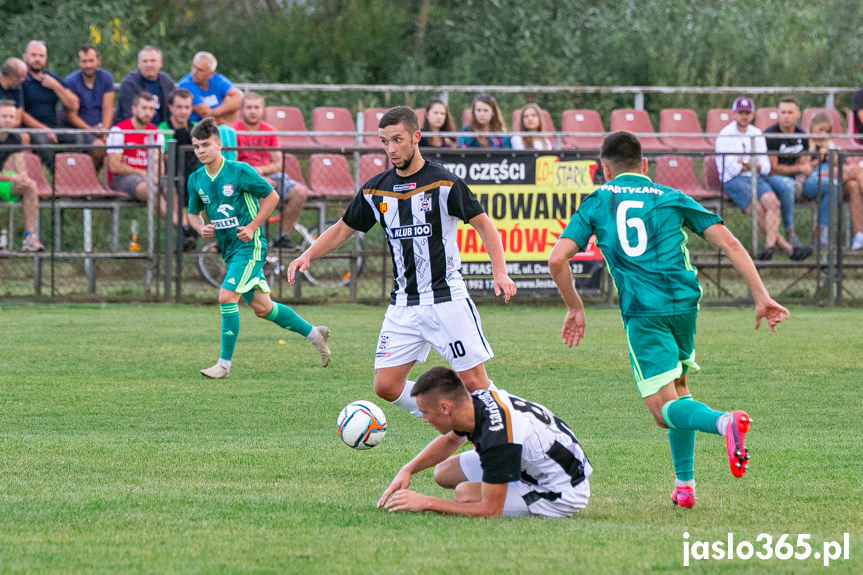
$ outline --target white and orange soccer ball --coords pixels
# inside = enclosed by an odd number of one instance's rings
[[[369,401],[359,400],[351,403],[341,410],[337,423],[337,428],[339,436],[348,446],[360,450],[370,449],[376,445],[384,438],[387,427],[386,417],[381,409],[375,404]]]

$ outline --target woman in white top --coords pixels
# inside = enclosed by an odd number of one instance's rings
[[[525,105],[522,109],[518,132],[524,133],[537,132],[542,132],[542,122],[541,109],[537,104],[531,103]],[[519,134],[512,137],[511,142],[512,148],[518,150],[550,150],[553,146],[552,140],[546,137],[541,137]]]

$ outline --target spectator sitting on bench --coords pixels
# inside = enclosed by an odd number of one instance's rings
[[[20,127],[21,123],[24,104],[22,84],[26,77],[27,73],[27,67],[23,60],[13,57],[6,59],[0,68],[0,100],[11,100],[16,108],[16,123],[14,128]]]
[[[765,235],[765,247],[757,256],[757,260],[771,260],[777,247],[789,255],[792,260],[802,260],[811,254],[811,248],[805,246],[794,247],[779,234],[781,216],[779,199],[765,177],[770,173],[771,165],[767,152],[766,142],[761,130],[751,125],[754,115],[754,103],[749,97],[737,97],[732,108],[734,120],[720,131],[715,143],[717,168],[723,183],[723,191],[746,215],[751,215],[752,208],[756,210],[758,225]],[[755,181],[757,188],[757,200],[753,207],[751,187],[753,182],[751,170],[756,170]]]
[[[242,119],[233,125],[236,132],[248,131],[261,132],[260,135],[237,134],[238,160],[249,164],[272,185],[279,195],[282,202],[279,237],[271,246],[275,248],[290,249],[296,248],[289,238],[289,234],[298,218],[309,192],[305,186],[289,177],[283,170],[283,154],[277,149],[279,146],[278,137],[272,133],[276,131],[273,126],[262,120],[264,109],[264,99],[259,93],[251,92],[245,95],[242,101],[241,114]]]
[[[31,252],[42,251],[44,247],[35,232],[35,224],[38,213],[38,189],[36,183],[27,175],[24,158],[21,154],[10,148],[0,148],[0,167],[2,167],[11,156],[11,171],[0,170],[0,200],[11,203],[21,198],[22,208],[24,219],[24,237],[21,250]],[[15,102],[8,100],[0,100],[0,146],[22,146],[22,137],[18,134],[5,131],[16,128],[18,114]]]
[[[236,118],[236,113],[241,104],[242,94],[225,75],[216,73],[217,61],[213,53],[201,51],[195,54],[190,72],[180,80],[178,86],[189,90],[193,95],[194,99],[191,120],[196,123],[204,117],[213,117],[218,124],[231,124]]]
[[[132,117],[118,123],[112,127],[107,142],[109,188],[144,202],[148,201],[148,168],[158,168],[161,156],[160,152],[165,140],[150,121],[154,115],[155,97],[148,92],[143,91],[135,96],[131,107]],[[164,192],[158,189],[158,170],[154,169],[151,182],[158,204],[157,208],[161,217],[165,217],[167,210],[167,203]],[[173,210],[173,223],[178,226],[183,223],[175,196]],[[131,148],[128,146],[141,146],[158,143],[158,148]],[[125,131],[153,131],[152,135],[144,133],[128,133]],[[156,165],[150,166],[150,154]],[[187,231],[186,244],[191,240]]]
[[[111,126],[114,113],[114,103],[115,97],[112,74],[100,68],[101,60],[98,49],[95,45],[85,44],[78,49],[78,69],[67,76],[65,80],[66,86],[78,97],[79,105],[78,110],[68,110],[66,114],[66,122],[69,126],[88,131],[81,135],[81,142],[88,145],[105,146],[105,135],[98,130],[106,130]],[[95,148],[88,151],[93,158],[96,171],[100,171],[105,155],[105,148]]]

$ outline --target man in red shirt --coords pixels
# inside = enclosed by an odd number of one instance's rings
[[[249,164],[261,175],[270,182],[278,193],[282,202],[279,238],[271,244],[274,248],[287,249],[295,249],[294,245],[289,238],[289,234],[298,218],[309,192],[305,186],[291,178],[283,172],[283,160],[277,136],[268,132],[276,131],[273,126],[263,121],[264,99],[260,94],[250,92],[244,96],[241,109],[241,119],[232,126],[237,132],[238,160]],[[261,132],[261,134],[241,135],[240,133],[250,131]]]
[[[133,116],[116,124],[111,129],[107,140],[108,168],[108,182],[111,189],[128,195],[133,198],[146,202],[148,198],[148,171],[151,159],[154,163],[153,186],[158,186],[157,175],[161,156],[160,151],[164,145],[163,137],[150,121],[155,113],[155,98],[151,93],[142,91],[134,97],[131,109]],[[154,191],[160,215],[164,217],[167,211],[167,203],[164,192],[157,187]],[[181,219],[175,198],[173,212],[174,224],[179,226]],[[155,148],[143,148],[135,149],[126,146],[151,145],[155,143],[159,146]],[[127,131],[153,131],[152,135],[145,133],[126,133]]]

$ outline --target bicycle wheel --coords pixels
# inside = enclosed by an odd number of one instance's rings
[[[314,262],[310,268],[304,274],[307,280],[314,285],[330,288],[347,286],[361,273],[364,262],[364,234],[358,231],[350,240],[323,258]],[[305,251],[317,238],[320,234],[318,224],[307,228],[298,224],[294,228],[304,237],[300,250]],[[326,221],[325,230],[334,225],[336,221]],[[352,259],[355,267],[353,275],[351,269]]]
[[[197,260],[197,268],[202,279],[215,287],[220,287],[224,278],[227,269],[216,241],[211,241],[204,244],[200,249]]]

